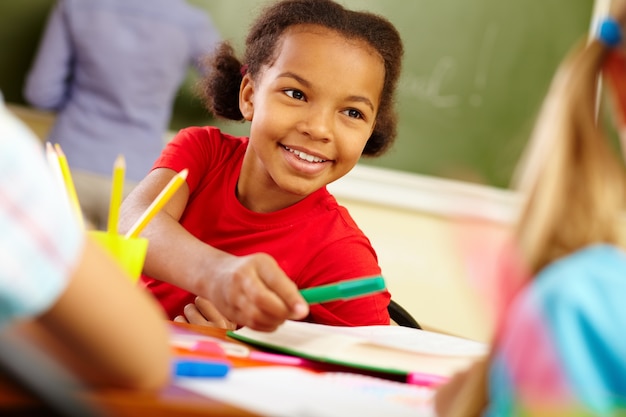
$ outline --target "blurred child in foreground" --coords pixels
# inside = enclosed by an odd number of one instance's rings
[[[614,88],[626,79],[623,32],[626,27],[626,1],[614,2],[611,19],[602,24],[598,37],[572,51],[558,69],[544,103],[530,144],[526,166],[521,177],[520,187],[526,194],[527,200],[516,229],[514,254],[523,266],[521,285],[514,293],[501,319],[489,357],[453,379],[438,391],[436,404],[439,416],[626,416],[626,339],[623,335],[626,324],[626,258],[623,220],[626,192],[626,175],[623,164],[608,139],[597,111],[598,82],[603,70],[611,72],[604,82],[618,103],[625,103],[626,89]],[[621,104],[615,107],[621,124],[624,108]],[[501,280],[512,280],[514,274],[504,274]]]
[[[58,354],[58,358],[90,383],[136,388],[157,388],[167,381],[170,369],[168,334],[164,317],[155,301],[124,274],[113,260],[85,235],[58,184],[54,180],[44,157],[43,149],[34,136],[0,101],[0,231],[0,332],[18,329],[18,333],[31,337]]]

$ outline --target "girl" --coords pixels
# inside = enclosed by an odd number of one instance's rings
[[[621,220],[625,204],[626,178],[623,165],[616,157],[599,125],[596,113],[596,95],[599,75],[608,63],[621,62],[619,77],[622,81],[626,75],[620,32],[626,27],[626,2],[619,1],[614,12],[615,19],[602,24],[599,38],[575,50],[561,66],[555,77],[543,107],[531,145],[529,169],[523,172],[522,184],[529,189],[528,199],[516,232],[518,252],[528,271],[520,289],[516,292],[503,319],[489,358],[453,380],[439,391],[436,402],[440,416],[468,416],[481,414],[491,416],[549,416],[626,415],[626,340],[623,336],[626,320],[623,297],[626,290],[626,258]],[[626,91],[612,90],[623,101]]]
[[[257,18],[247,37],[243,65],[234,55],[231,46],[223,44],[211,62],[213,67],[203,86],[209,109],[217,116],[250,122],[250,138],[232,137],[213,127],[194,127],[182,130],[165,149],[151,172],[123,204],[121,229],[128,229],[176,172],[189,167],[187,182],[143,233],[150,241],[142,280],[159,300],[171,318],[184,314],[223,326],[244,325],[261,330],[272,330],[286,319],[302,319],[332,325],[388,324],[389,292],[343,302],[307,306],[297,289],[381,273],[375,252],[348,213],[328,192],[325,186],[347,174],[363,155],[381,155],[395,138],[396,124],[393,96],[400,70],[403,47],[397,30],[387,20],[370,13],[349,11],[331,0],[283,0],[270,6]],[[196,305],[192,304],[197,294],[200,298]]]

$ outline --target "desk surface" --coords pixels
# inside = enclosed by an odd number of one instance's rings
[[[172,383],[158,391],[145,391],[114,389],[94,389],[86,392],[86,397],[102,408],[106,415],[115,416],[149,416],[153,417],[168,416],[201,416],[199,415],[249,417],[255,415],[248,412],[226,404],[190,392],[176,386]],[[3,375],[0,375],[0,415],[7,411],[22,415],[46,415],[41,411],[45,409],[43,403]],[[189,328],[201,333],[226,339],[226,330],[175,323],[175,325]],[[235,366],[246,366],[241,363],[234,363]]]

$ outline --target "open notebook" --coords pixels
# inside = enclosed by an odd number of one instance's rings
[[[487,354],[487,346],[479,342],[433,332],[397,326],[378,326],[340,327],[292,321],[287,321],[273,332],[259,332],[246,327],[228,332],[228,336],[253,345],[270,349],[313,360],[357,368],[365,370],[403,375],[414,373],[422,373],[447,377],[468,366],[477,359]]]

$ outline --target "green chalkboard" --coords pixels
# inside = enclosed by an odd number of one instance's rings
[[[385,156],[375,159],[364,159],[361,163],[416,173],[485,183],[499,187],[507,187],[555,68],[570,48],[587,34],[593,10],[593,0],[339,0],[349,8],[373,11],[386,16],[397,26],[405,41],[406,57],[399,90],[400,129],[396,144]],[[0,2],[0,86],[9,101],[22,102],[19,88],[34,48],[46,10],[53,2],[49,0],[5,1]],[[209,12],[223,36],[231,41],[239,50],[250,23],[265,1],[255,0],[188,0]],[[176,101],[172,129],[195,124],[216,124],[235,134],[247,134],[247,125],[213,120],[202,108],[193,91],[195,76],[191,71]],[[7,61],[6,47],[16,56]],[[11,39],[17,34],[19,42]]]
[[[30,65],[48,14],[54,2],[50,0],[29,0],[25,1],[9,0],[0,1],[0,88],[6,101],[23,104],[22,89],[26,72]]]

